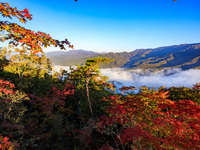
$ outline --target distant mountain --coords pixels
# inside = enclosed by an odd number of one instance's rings
[[[184,44],[171,46],[161,47],[153,49],[139,49],[129,53],[111,53],[105,54],[105,57],[111,58],[116,60],[116,61],[110,64],[108,64],[108,66],[115,67],[134,68],[149,69],[160,69],[168,67],[179,67],[183,69],[200,68],[200,45],[199,43],[197,44]]]
[[[96,52],[91,51],[81,50],[71,50],[69,51],[55,51],[46,53],[46,57],[50,59],[53,63],[55,65],[75,65],[83,63],[86,59],[96,55],[101,54]]]
[[[104,65],[100,67],[116,67],[131,68],[152,69],[160,69],[168,67],[179,67],[183,69],[184,70],[194,68],[199,68],[200,70],[200,43],[196,43],[198,44],[185,44],[169,46],[161,47],[153,49],[138,49],[134,51],[130,52],[112,53],[114,52],[103,54],[101,54],[89,51],[83,51],[83,55],[79,52],[73,54],[75,55],[71,55],[72,52],[68,53],[68,55],[61,54],[48,57],[47,53],[47,57],[51,59],[54,63],[58,63],[59,61],[59,65],[73,65],[72,62],[77,64],[79,63],[80,64],[84,62],[87,58],[98,57],[107,57],[116,60],[113,62],[108,64],[104,64]]]

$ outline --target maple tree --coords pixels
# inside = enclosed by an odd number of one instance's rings
[[[1,132],[4,136],[0,138],[4,141],[0,141],[1,146],[6,149],[7,147],[11,149],[11,147],[21,147],[19,148],[31,147],[31,143],[37,143],[38,146],[46,141],[43,137],[50,139],[56,138],[57,137],[51,136],[51,132],[53,132],[57,125],[53,125],[53,122],[58,121],[58,116],[63,114],[63,119],[70,115],[74,111],[67,105],[65,105],[66,95],[73,95],[74,89],[71,89],[71,85],[67,85],[61,90],[57,89],[56,87],[52,87],[51,93],[45,97],[41,98],[31,94],[27,94],[14,90],[15,86],[7,81],[0,80],[0,109],[1,107],[0,114],[0,128]],[[64,133],[66,133],[68,129],[66,129],[68,123],[63,120],[63,124],[60,125],[59,128],[65,130]],[[11,139],[11,143],[3,139]],[[46,126],[49,126],[48,130],[47,131]],[[49,135],[47,138],[47,133]]]
[[[109,58],[98,58],[88,59],[85,64],[74,69],[64,78],[65,71],[64,70],[59,74],[61,78],[56,77],[52,72],[51,62],[43,55],[36,54],[42,51],[42,46],[47,46],[51,45],[58,46],[62,49],[64,44],[70,45],[69,41],[56,41],[46,34],[41,32],[35,32],[26,29],[16,24],[5,21],[0,21],[1,41],[9,40],[12,46],[0,49],[0,149],[83,149],[107,149],[111,150],[116,149],[200,149],[200,117],[199,94],[199,83],[196,83],[192,89],[186,88],[177,88],[173,87],[168,89],[161,88],[157,90],[146,87],[141,87],[140,93],[130,93],[125,91],[135,90],[134,86],[128,87],[122,86],[121,90],[126,94],[118,94],[113,92],[114,86],[107,82],[107,78],[101,75],[98,67],[100,63],[110,62]],[[16,17],[23,23],[33,18],[27,10],[19,11],[15,8],[10,7],[8,3],[0,3],[0,11],[3,17]],[[6,54],[15,52],[10,58],[6,58]],[[21,44],[22,48],[16,48],[16,46]]]
[[[36,32],[33,31],[25,28],[21,26],[16,23],[12,23],[8,21],[0,21],[0,40],[3,41],[9,40],[9,44],[16,46],[21,45],[23,49],[24,47],[33,52],[33,53],[37,53],[42,52],[42,47],[47,47],[52,45],[60,47],[60,49],[65,49],[64,44],[68,45],[69,47],[74,48],[73,47],[67,39],[60,41],[52,38],[50,35],[40,31]],[[13,18],[11,17],[16,17],[21,23],[25,23],[30,20],[32,20],[32,16],[27,9],[22,10],[24,11],[20,11],[15,7],[16,8],[10,7],[9,3],[0,3],[0,12],[3,17],[7,17],[11,19]]]
[[[10,139],[6,137],[3,138],[0,134],[0,148],[1,150],[14,149],[14,148],[16,145],[8,140]]]
[[[23,117],[25,113],[26,109],[25,106],[22,105],[23,101],[28,100],[28,99],[25,94],[14,90],[15,86],[9,82],[8,81],[0,80],[0,109],[1,107],[0,114],[0,130],[1,130],[0,136],[0,146],[1,149],[14,149],[14,147],[19,147],[19,145],[15,140],[20,136],[22,136],[23,132],[19,132],[23,129]],[[11,141],[7,141],[10,137]],[[3,136],[1,136],[1,135],[5,135]]]
[[[145,149],[149,149],[153,148],[158,149],[176,149],[174,148],[183,149],[199,149],[200,144],[199,140],[200,136],[199,132],[200,126],[199,127],[200,119],[200,107],[195,103],[191,101],[187,100],[183,100],[176,102],[167,99],[168,92],[161,92],[155,91],[152,93],[141,93],[137,95],[119,96],[111,96],[105,101],[110,101],[113,103],[108,108],[109,116],[102,116],[98,126],[98,130],[104,134],[111,135],[115,137],[122,149],[128,148]]]
[[[35,32],[21,26],[16,23],[12,23],[8,21],[0,21],[0,38],[1,42],[8,40],[10,45],[8,48],[1,48],[0,52],[1,68],[1,74],[0,87],[0,106],[1,110],[0,112],[1,118],[0,128],[1,132],[0,141],[0,145],[1,149],[16,149],[16,147],[23,149],[24,148],[32,148],[33,143],[40,145],[43,142],[42,137],[48,137],[44,134],[50,134],[53,130],[47,132],[45,128],[51,124],[56,117],[54,118],[55,112],[51,112],[57,110],[56,113],[60,115],[62,114],[71,113],[69,106],[64,106],[64,102],[63,100],[65,96],[73,94],[73,90],[66,91],[67,89],[67,85],[62,92],[54,87],[48,87],[54,82],[59,80],[48,74],[51,69],[51,65],[48,59],[46,59],[45,55],[40,56],[36,54],[42,52],[43,54],[42,47],[46,47],[51,45],[58,46],[62,49],[65,49],[64,44],[69,45],[69,47],[74,48],[67,40],[59,41],[52,38],[48,34],[41,32]],[[32,16],[27,9],[20,11],[16,8],[10,7],[8,3],[0,3],[0,11],[2,16],[10,18],[15,17],[22,23],[26,23],[27,21],[32,19]],[[21,45],[21,49],[14,47]],[[6,80],[11,80],[14,84],[12,84]],[[41,98],[34,95],[44,96]],[[33,118],[38,116],[39,120]],[[8,59],[7,56],[12,53]],[[40,113],[40,112],[44,107],[45,109]],[[14,88],[18,89],[15,92]]]

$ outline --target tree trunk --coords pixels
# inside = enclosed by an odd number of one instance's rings
[[[86,76],[86,90],[87,96],[89,107],[92,117],[94,117],[94,116],[91,104],[89,93],[89,89],[88,84],[89,86],[89,79],[87,74]]]

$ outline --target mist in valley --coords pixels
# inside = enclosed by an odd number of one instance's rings
[[[123,86],[134,86],[137,88],[143,86],[158,88],[162,86],[164,86],[167,88],[174,86],[177,87],[187,87],[191,88],[195,84],[200,81],[200,70],[196,69],[183,70],[180,68],[173,68],[160,70],[154,71],[156,70],[145,70],[145,71],[141,69],[128,70],[120,68],[109,68],[105,69],[100,69],[100,71],[103,76],[107,76],[109,79],[108,81],[113,83],[117,86],[116,89],[120,88]],[[54,66],[54,70],[58,72],[62,70],[67,70],[69,73],[69,66]],[[76,68],[74,65],[72,68]]]
[[[186,70],[182,70],[179,68],[175,68],[159,70],[160,71],[148,70],[144,71],[140,69],[132,70],[127,70],[119,68],[120,69],[101,69],[101,73],[105,76],[109,76],[109,81],[112,82],[119,88],[123,86],[133,86],[137,87],[146,86],[152,88],[152,87],[157,88],[164,86],[167,88],[174,86],[177,87],[183,87],[181,86],[188,87],[192,87],[195,83],[200,82],[200,70],[194,69]]]

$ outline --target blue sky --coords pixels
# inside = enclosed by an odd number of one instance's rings
[[[72,0],[7,0],[1,2],[8,2],[11,7],[16,7],[19,9],[27,8],[33,16],[33,20],[22,26],[35,31],[41,31],[50,34],[53,38],[61,40],[66,38],[73,44],[75,49],[93,50],[99,52],[111,51],[115,52],[130,51],[142,48],[153,48],[172,45],[188,43],[200,43],[200,0],[178,0],[174,3],[173,0],[79,0],[76,2]],[[50,47],[44,51],[59,50],[52,47]],[[13,22],[17,20],[12,20]]]

